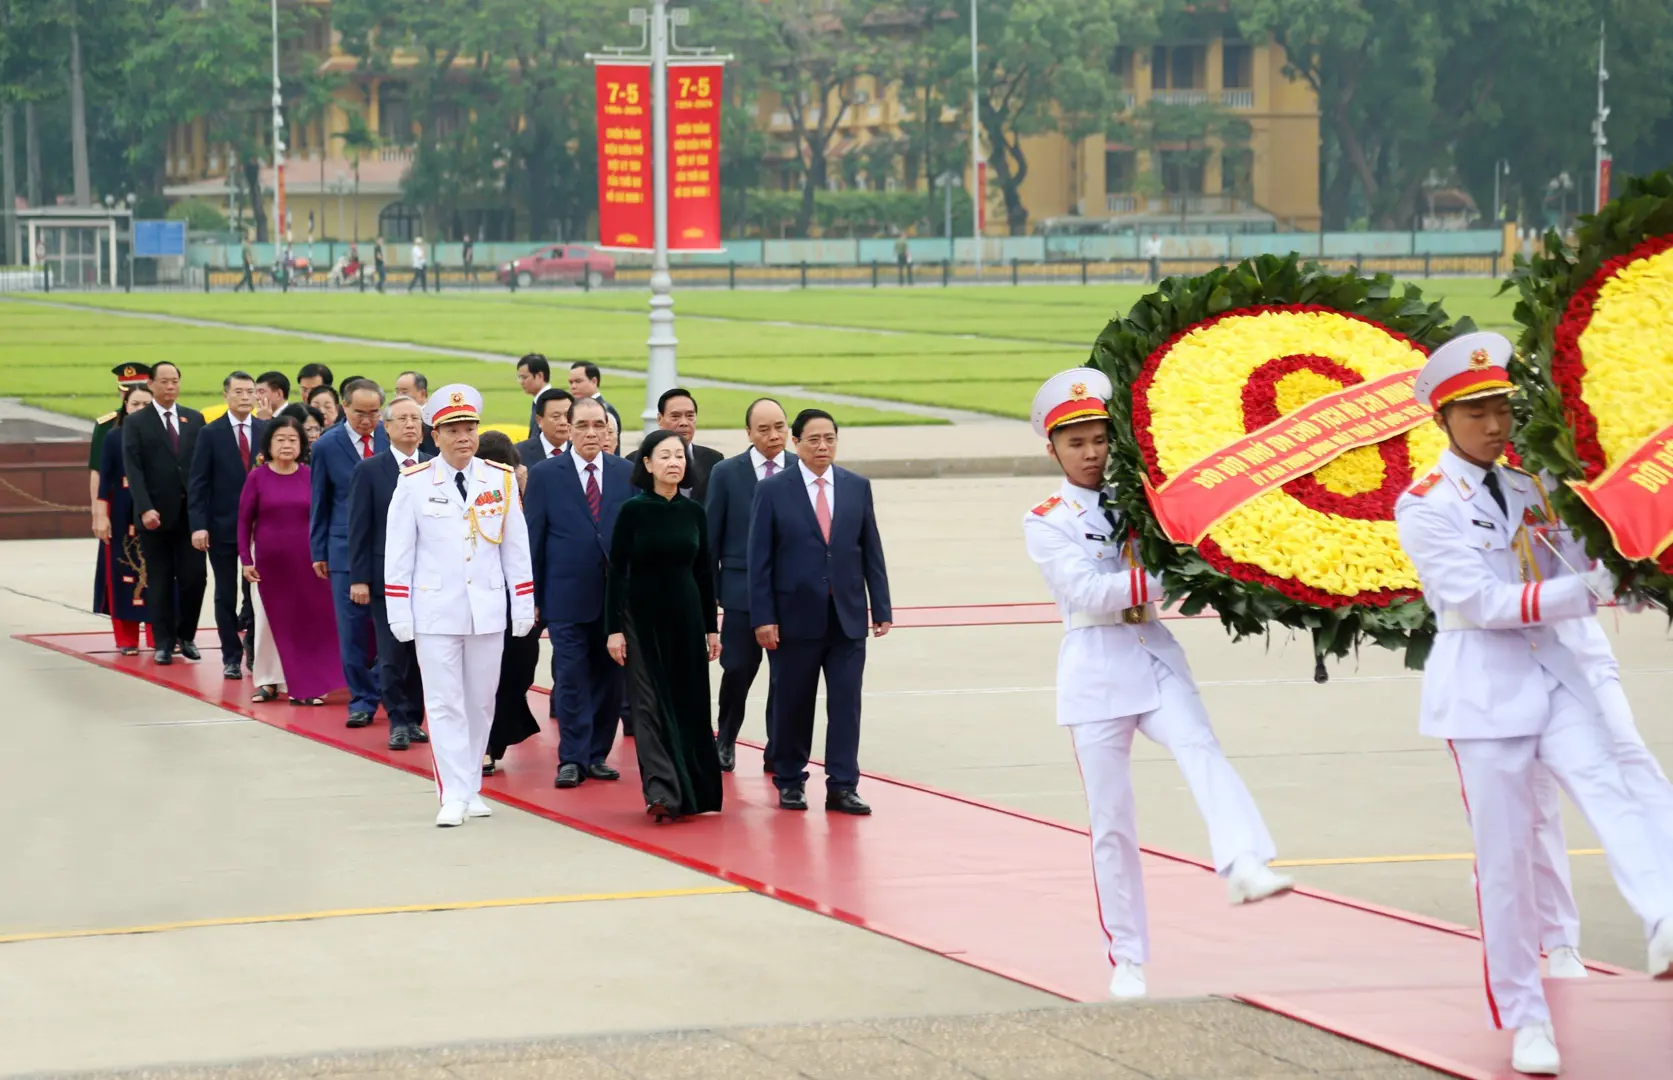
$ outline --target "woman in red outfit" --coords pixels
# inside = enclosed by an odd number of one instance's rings
[[[136,656],[140,649],[140,625],[146,625],[146,649],[151,649],[149,619],[145,604],[146,570],[138,539],[136,523],[122,455],[122,424],[127,415],[151,406],[153,397],[143,384],[126,389],[121,412],[104,442],[98,496],[107,511],[96,529],[100,544],[99,558],[104,569],[102,590],[94,596],[94,612],[111,615],[116,646],[123,656]]]

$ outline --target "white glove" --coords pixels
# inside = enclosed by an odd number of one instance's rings
[[[1146,584],[1147,592],[1151,602],[1159,603],[1163,602],[1165,590],[1164,584],[1160,578],[1146,571]]]
[[[535,625],[535,620],[531,619],[516,619],[512,621],[512,632],[514,636],[519,637],[529,636]]]
[[[1614,575],[1606,566],[1599,564],[1579,575],[1595,598],[1607,601],[1615,596],[1617,587]]]
[[[390,623],[390,630],[393,637],[399,642],[410,643],[414,641],[414,626],[411,622]]]

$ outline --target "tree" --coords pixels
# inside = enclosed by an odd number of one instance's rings
[[[68,0],[69,87],[74,196],[76,206],[87,206],[92,203],[91,182],[88,160],[87,116],[82,59],[82,51],[76,0]]]

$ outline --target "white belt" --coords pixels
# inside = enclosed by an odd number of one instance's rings
[[[1101,626],[1140,625],[1153,621],[1154,617],[1147,605],[1140,605],[1117,612],[1073,612],[1069,617],[1068,624],[1070,630]]]
[[[1437,626],[1439,631],[1453,631],[1482,629],[1470,621],[1460,612],[1449,610],[1437,615]]]

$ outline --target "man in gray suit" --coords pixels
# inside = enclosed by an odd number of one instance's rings
[[[746,410],[746,431],[752,446],[748,451],[715,464],[709,474],[706,501],[710,549],[718,560],[718,595],[723,612],[721,666],[723,671],[718,704],[718,749],[722,770],[732,771],[735,766],[735,744],[744,719],[747,696],[762,660],[762,649],[754,637],[749,610],[748,545],[752,504],[759,481],[796,465],[797,457],[785,450],[788,428],[784,411],[776,399],[759,398]],[[772,772],[773,698],[770,687],[767,706],[767,746],[764,756],[765,771]]]

